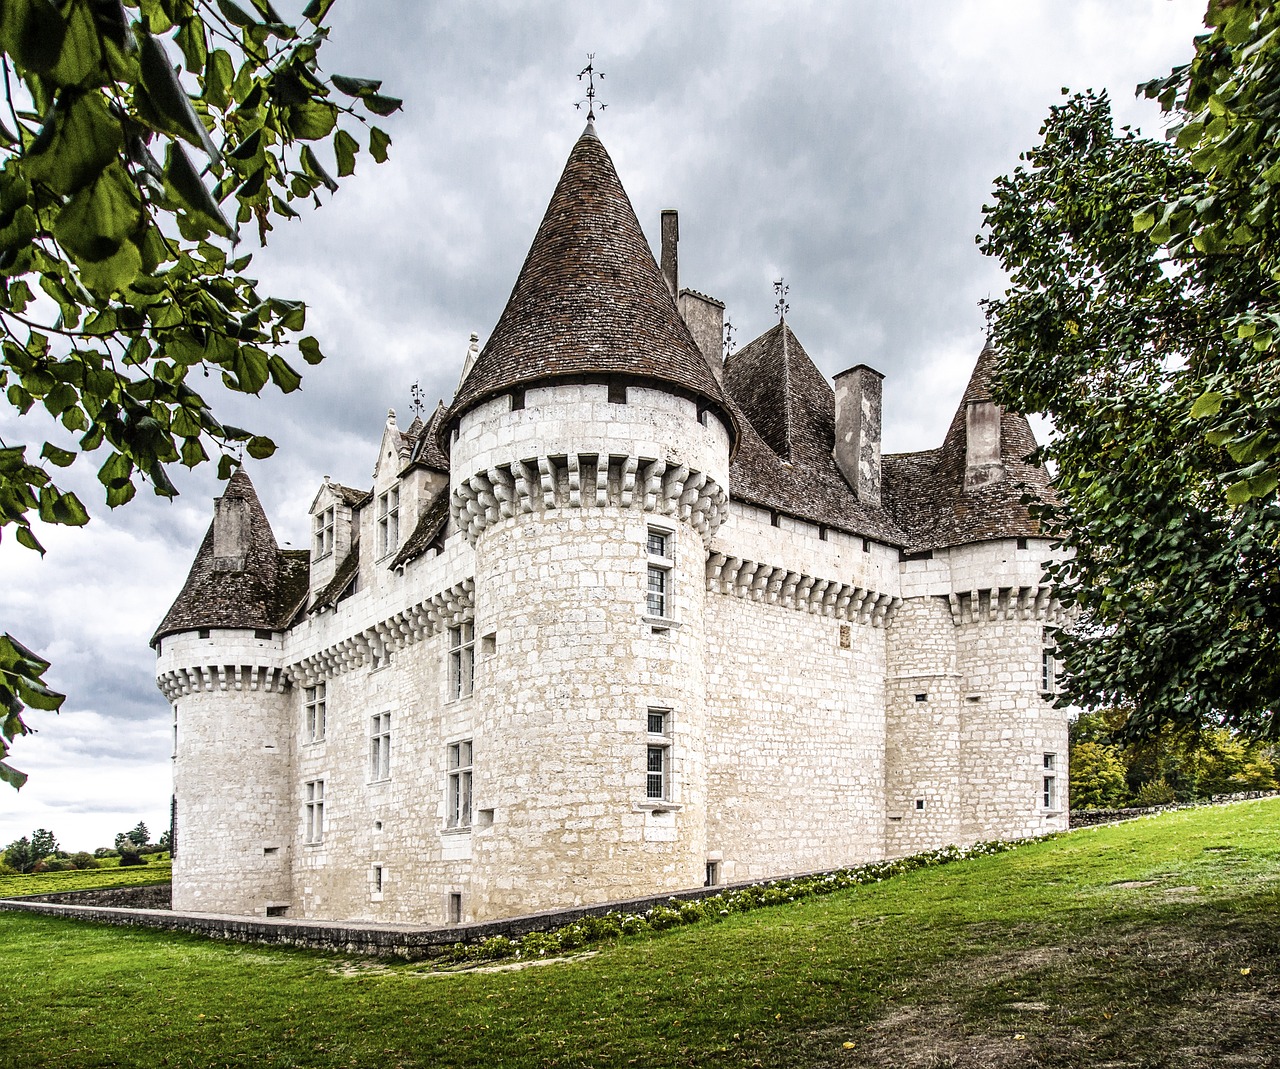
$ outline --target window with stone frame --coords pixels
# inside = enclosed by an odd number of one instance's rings
[[[395,550],[399,543],[399,486],[393,486],[377,498],[377,556],[381,558]]]
[[[325,783],[323,779],[306,781],[305,788],[304,819],[304,841],[308,844],[317,844],[323,841],[325,802]]]
[[[475,639],[474,622],[465,622],[449,629],[450,650],[449,655],[449,700],[455,700],[472,695],[474,688],[474,647]]]
[[[671,618],[671,580],[674,563],[673,554],[674,532],[651,526],[647,530],[647,571],[646,616],[666,619]]]
[[[1042,800],[1043,809],[1051,810],[1058,810],[1057,753],[1043,753]]]
[[[670,801],[671,772],[670,710],[651,708],[647,712],[646,768],[646,799],[650,801]]]
[[[473,769],[473,746],[471,739],[447,745],[447,774],[446,827],[451,828],[468,828],[471,824]]]
[[[314,518],[314,559],[320,559],[332,553],[334,548],[334,534],[336,510],[333,505],[319,512]]]
[[[390,779],[391,739],[391,712],[385,712],[371,716],[370,727],[369,760],[369,778],[374,782]]]
[[[322,681],[304,688],[304,738],[306,742],[312,743],[323,741],[325,737],[327,712],[326,683]]]
[[[1055,648],[1051,640],[1046,632],[1042,642],[1042,652],[1040,690],[1043,695],[1052,696],[1057,692],[1057,685]]]

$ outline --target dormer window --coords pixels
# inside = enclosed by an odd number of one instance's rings
[[[399,540],[399,486],[390,489],[378,497],[377,512],[377,557],[385,556],[397,548]]]
[[[331,506],[314,516],[314,553],[316,560],[332,554],[334,547],[335,507]]]

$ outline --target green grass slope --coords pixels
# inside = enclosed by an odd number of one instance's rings
[[[171,862],[167,857],[162,860],[153,859],[146,865],[121,868],[113,862],[96,869],[72,870],[32,874],[0,875],[0,898],[117,887],[148,885],[169,882],[171,878]]]
[[[0,949],[7,971],[0,993],[0,1066],[459,1066],[496,1067],[643,1066],[1268,1066],[1280,1056],[1280,798],[1186,811],[1068,835],[1008,853],[916,872],[869,887],[618,942],[579,958],[451,972],[244,946],[18,914],[0,914]]]

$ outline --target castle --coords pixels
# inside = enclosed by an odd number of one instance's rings
[[[991,401],[994,354],[984,350],[939,449],[881,456],[881,374],[860,364],[826,382],[785,320],[722,360],[723,304],[677,284],[677,215],[664,212],[659,265],[600,139],[590,123],[572,150],[505,309],[482,350],[473,342],[454,401],[402,430],[389,415],[368,490],[325,481],[313,501],[311,550],[280,549],[247,474],[231,477],[184,587],[154,636],[158,683],[174,710],[175,910],[446,925],[841,866],[948,844],[1065,829],[1067,715],[1052,706],[1053,658],[1045,634],[1059,612],[1041,573],[1053,550],[1022,503],[1024,492],[1051,493],[1026,420]]]

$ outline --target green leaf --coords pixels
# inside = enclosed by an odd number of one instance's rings
[[[1210,391],[1202,394],[1194,403],[1191,410],[1191,418],[1200,419],[1216,415],[1220,410],[1224,399],[1222,394],[1214,391]]]
[[[24,161],[25,175],[33,182],[45,184],[59,194],[70,195],[91,182],[118,156],[123,145],[123,135],[120,123],[109,111],[100,93],[63,94]]]
[[[102,85],[109,80],[110,74],[106,67],[102,46],[103,38],[94,9],[93,0],[72,0],[64,9],[66,27],[58,60],[46,74],[50,80],[64,86],[87,87]]]
[[[374,94],[362,97],[362,101],[367,108],[374,113],[381,116],[387,116],[400,109],[403,103],[401,99]]]
[[[206,228],[228,238],[234,236],[234,231],[223,215],[220,208],[194,168],[181,145],[172,141],[167,147],[165,169],[165,190],[181,208],[188,212]]]
[[[300,156],[303,167],[306,172],[323,183],[330,192],[337,191],[338,183],[328,175],[309,146],[303,146]]]
[[[391,138],[378,127],[373,126],[370,133],[369,151],[377,163],[384,163],[387,158],[387,150],[391,143]]]
[[[1133,228],[1135,232],[1142,232],[1147,230],[1154,226],[1155,220],[1155,215],[1154,211],[1148,210],[1143,210],[1133,215]]]
[[[204,70],[205,81],[203,98],[210,106],[224,111],[231,100],[230,92],[234,79],[234,66],[229,53],[222,49],[216,49],[209,53]]]
[[[310,99],[302,103],[290,106],[287,110],[287,123],[290,133],[295,137],[302,140],[318,140],[327,137],[337,122],[337,106],[325,101]]]
[[[4,52],[13,57],[19,66],[40,74],[47,74],[58,59],[66,32],[66,23],[52,0],[7,0],[0,7],[0,43]]]
[[[16,531],[16,540],[23,546],[39,553],[43,556],[45,552],[44,548],[36,538],[34,534],[28,526],[19,526]]]
[[[66,467],[75,461],[77,453],[57,447],[45,441],[40,455],[59,467]]]
[[[322,22],[335,0],[309,0],[303,12],[303,17],[313,22],[313,24],[318,25]]]
[[[160,40],[150,34],[142,33],[140,39],[141,82],[148,101],[161,120],[165,131],[180,137],[202,150],[213,160],[220,160],[220,154],[210,139],[207,129],[196,113]]]
[[[230,23],[242,28],[251,27],[257,25],[257,20],[231,0],[217,0],[218,7]]]
[[[181,26],[176,36],[176,41],[183,54],[187,69],[193,72],[198,72],[205,69],[208,56],[204,23],[198,14],[193,14],[188,22]]]
[[[310,365],[316,365],[322,362],[324,358],[317,339],[311,336],[307,336],[298,341],[299,349],[305,361]]]
[[[14,768],[5,761],[0,761],[0,780],[8,784],[15,789],[20,789],[28,780],[28,775]]]
[[[353,174],[355,169],[355,156],[359,149],[359,145],[355,138],[345,130],[339,129],[334,138],[334,147],[339,177],[343,177]]]
[[[301,376],[293,369],[279,356],[274,355],[269,358],[268,363],[272,379],[282,393],[290,393],[298,389],[301,385]]]
[[[330,79],[334,87],[346,95],[354,97],[365,97],[377,94],[382,84],[381,80],[376,80],[346,77],[341,75],[333,75]]]
[[[276,445],[271,439],[261,436],[253,436],[246,444],[246,450],[252,458],[261,460],[270,457],[276,450]]]

